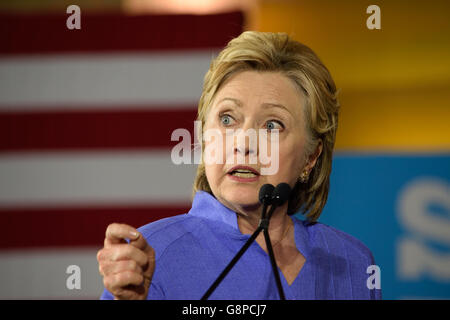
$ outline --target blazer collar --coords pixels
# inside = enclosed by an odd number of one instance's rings
[[[237,214],[232,210],[228,208],[219,201],[210,193],[203,191],[197,191],[194,197],[192,207],[187,214],[223,224],[215,231],[220,232],[224,232],[235,238],[243,240],[249,239],[250,235],[241,233],[237,221]],[[294,223],[294,232],[297,249],[308,259],[310,255],[310,249],[308,244],[310,240],[308,231],[309,221],[304,221],[298,218],[298,214],[290,216]]]
[[[205,191],[197,191],[194,197],[192,206],[188,214],[210,220],[223,223],[228,226],[235,231],[241,234],[238,226],[237,219],[237,214],[232,210],[226,207],[211,194]]]

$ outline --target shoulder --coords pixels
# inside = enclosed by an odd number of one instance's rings
[[[315,223],[304,223],[308,231],[308,233],[312,241],[313,246],[322,248],[330,253],[339,256],[341,256],[347,260],[358,261],[364,264],[369,265],[375,264],[372,253],[368,247],[361,241],[355,237],[349,234],[328,225],[317,222]]]
[[[161,219],[147,224],[138,228],[138,229],[146,239],[160,233],[164,233],[168,230],[175,230],[182,231],[183,227],[189,220],[188,214],[181,214]]]
[[[158,259],[165,250],[172,245],[182,240],[186,236],[190,235],[195,226],[199,227],[198,224],[197,218],[187,214],[182,214],[165,218],[147,224],[137,229],[155,250],[156,254],[156,259]]]
[[[315,223],[301,222],[304,227],[304,238],[307,243],[307,252],[309,255],[311,265],[315,268],[318,278],[320,290],[319,295],[323,294],[326,297],[333,297],[337,299],[381,299],[381,291],[377,286],[378,280],[377,276],[372,277],[370,267],[376,264],[371,251],[362,241],[351,235],[335,228],[322,223]],[[368,280],[376,282],[369,284]]]

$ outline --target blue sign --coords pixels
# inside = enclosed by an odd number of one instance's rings
[[[383,299],[450,299],[450,154],[410,155],[365,155],[337,153],[334,159],[330,187],[329,199],[319,221],[353,235],[370,248],[381,271],[381,286]]]

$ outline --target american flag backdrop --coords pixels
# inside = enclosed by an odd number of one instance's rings
[[[104,15],[81,13],[81,30],[69,30],[66,26],[67,14],[36,15],[0,14],[0,299],[65,298],[99,298],[103,287],[95,255],[102,246],[107,225],[113,222],[127,223],[137,227],[161,218],[185,212],[189,209],[196,164],[176,166],[170,159],[171,148],[178,142],[171,141],[171,133],[178,128],[186,128],[192,133],[204,76],[214,55],[230,40],[243,31],[243,13],[237,12],[210,15],[161,15],[127,16],[116,13]],[[66,285],[69,265],[79,265],[81,273],[81,289],[69,290]]]

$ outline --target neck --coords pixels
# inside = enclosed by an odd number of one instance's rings
[[[287,214],[287,203],[282,206],[277,208],[272,215],[269,224],[269,231],[270,237],[274,239],[274,241],[281,240],[292,223],[291,218]],[[262,205],[256,209],[237,212],[237,220],[240,231],[244,234],[252,234],[257,228],[259,224],[261,217]]]

